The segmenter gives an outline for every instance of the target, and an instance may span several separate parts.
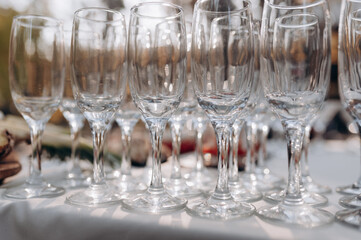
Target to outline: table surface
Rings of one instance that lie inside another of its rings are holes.
[[[144,215],[123,211],[120,205],[104,208],[78,208],[64,203],[66,196],[80,190],[67,191],[65,195],[55,198],[50,198],[23,200],[10,200],[3,197],[3,193],[7,187],[17,184],[23,181],[27,173],[27,161],[23,159],[23,171],[0,188],[0,239],[135,239],[361,239],[361,231],[341,224],[337,222],[314,229],[304,229],[286,225],[275,225],[265,222],[256,216],[234,221],[215,221],[191,217],[184,211],[163,215]],[[350,184],[356,180],[360,171],[359,142],[356,137],[345,141],[320,141],[311,143],[309,159],[311,174],[316,181],[332,187],[333,192],[327,195],[330,203],[322,209],[335,213],[341,209],[337,202],[341,196],[334,191],[337,186]],[[270,158],[267,164],[274,173],[286,177],[287,171],[287,156],[285,142],[277,141],[270,141],[268,147]],[[53,160],[43,162],[43,172],[45,177],[53,181],[62,176],[66,167],[65,163]],[[253,204],[258,208],[268,204],[262,200]],[[143,169],[133,169],[135,175],[141,174]],[[166,164],[162,166],[164,170],[170,166]]]

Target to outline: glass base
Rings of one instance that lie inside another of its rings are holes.
[[[208,219],[217,220],[230,220],[248,217],[254,214],[255,210],[254,206],[248,203],[239,202],[235,200],[230,196],[224,199],[215,197],[213,195],[206,200],[193,202],[187,205],[186,210],[189,215]]]
[[[273,189],[277,188],[277,186],[272,184],[273,183],[269,182],[257,178],[256,174],[250,173],[244,173],[240,176],[244,185],[247,186],[251,187],[252,186],[256,187],[256,189],[262,192],[269,191]]]
[[[91,178],[89,177],[87,178],[67,178],[62,180],[57,184],[60,186],[64,188],[69,189],[85,188],[90,186],[91,182]]]
[[[59,196],[64,194],[65,193],[65,189],[61,187],[57,187],[48,183],[42,180],[41,184],[33,184],[25,183],[17,187],[7,189],[3,195],[9,198],[21,199],[38,198],[50,198]]]
[[[355,227],[360,230],[361,226],[361,209],[345,209],[347,210],[342,210],[337,212],[335,216],[338,221],[340,221],[340,222],[350,226]]]
[[[312,228],[320,226],[331,223],[334,219],[333,215],[329,212],[321,209],[314,208],[306,204],[303,204],[299,206],[295,206],[287,205],[282,203],[275,206],[271,206],[263,207],[257,210],[257,215],[261,218],[269,222],[274,223],[279,223],[295,225],[301,227],[308,228]]]
[[[280,186],[285,183],[284,179],[281,177],[274,174],[267,168],[262,168],[256,167],[255,172],[256,178],[262,182],[264,182],[269,184],[272,186]]]
[[[185,178],[188,185],[197,189],[204,191],[210,191],[213,189],[216,184],[216,178],[217,178],[216,174],[213,174],[205,168],[201,171],[193,170],[193,171],[189,173],[184,175],[184,179]]]
[[[261,200],[263,196],[261,192],[258,191],[255,187],[251,187],[243,186],[241,182],[238,181],[236,182],[229,181],[228,184],[230,192],[235,201],[250,202],[255,202]]]
[[[308,177],[303,177],[302,180],[304,187],[306,188],[308,192],[322,194],[327,194],[332,192],[331,188],[327,186],[322,185],[315,182],[313,180],[310,176],[306,176]]]
[[[105,207],[120,203],[121,199],[122,196],[116,193],[115,188],[112,187],[105,184],[98,185],[92,184],[89,188],[84,191],[81,191],[67,197],[65,202],[71,205],[87,207]]]
[[[154,190],[150,190],[148,187],[148,190],[143,193],[129,195],[127,198],[122,200],[122,204],[125,209],[136,212],[152,214],[161,214],[174,212],[182,209],[187,205],[187,200],[180,198],[173,197],[170,195],[162,188]]]
[[[350,195],[357,195],[361,194],[361,186],[359,186],[356,184],[351,184],[353,185],[344,186],[336,188],[336,192],[343,194]]]
[[[180,178],[181,179],[176,179],[168,178],[164,183],[165,190],[171,195],[171,196],[181,198],[191,198],[196,197],[201,195],[202,193],[201,191],[195,188],[188,185],[187,184],[185,180],[186,179]]]
[[[115,180],[111,183],[113,184],[117,187],[117,191],[121,193],[125,193],[140,192],[144,191],[148,188],[147,187],[144,183],[140,182],[139,182],[131,175],[127,175],[121,174],[118,179]]]
[[[361,194],[359,195],[353,196],[349,196],[343,197],[339,200],[339,204],[344,207],[349,208],[361,208]]]
[[[328,201],[327,197],[324,196],[319,194],[307,192],[308,191],[301,191],[301,195],[305,204],[316,207],[317,206],[323,206],[327,204],[329,202]],[[284,199],[286,190],[282,190],[280,191],[279,190],[275,191],[269,192],[264,195],[264,200],[265,200],[271,203],[278,203],[282,201]]]
[[[107,170],[109,171],[105,171],[105,176],[106,180],[113,180],[118,178],[122,175],[121,174],[120,170]]]

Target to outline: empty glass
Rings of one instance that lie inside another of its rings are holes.
[[[149,187],[144,193],[131,195],[122,201],[124,208],[134,211],[156,214],[175,211],[184,208],[187,202],[185,199],[173,197],[165,191],[162,181],[161,166],[161,157],[162,137],[166,125],[169,119],[178,109],[184,90],[186,78],[186,32],[184,22],[183,10],[179,6],[167,3],[141,3],[131,8],[131,13],[129,27],[129,40],[128,44],[129,54],[129,80],[132,97],[136,105],[140,110],[150,130],[153,152],[153,162],[152,179]]]
[[[287,141],[288,157],[288,182],[283,200],[276,206],[268,206],[258,209],[257,214],[266,220],[291,224],[310,228],[329,223],[333,220],[333,215],[325,210],[314,208],[304,202],[300,189],[300,180],[301,176],[300,161],[305,127],[318,112],[324,101],[329,82],[330,58],[330,19],[327,2],[323,0],[317,1],[307,4],[300,4],[296,1],[291,3],[287,1],[288,5],[283,1],[266,1],[263,16],[261,34],[261,59],[263,68],[268,77],[263,79],[265,96],[272,109],[279,117],[284,128]]]
[[[249,1],[223,1],[217,2],[210,0],[199,0],[195,6],[193,20],[192,43],[191,58],[193,87],[199,103],[208,116],[216,132],[218,153],[218,174],[217,185],[214,191],[208,199],[204,201],[191,203],[186,207],[189,214],[205,218],[226,220],[248,216],[253,214],[255,210],[254,206],[234,200],[230,192],[228,184],[228,158],[231,128],[236,118],[245,108],[251,93],[252,83],[253,58],[254,54],[253,49],[252,16]]]
[[[81,135],[81,131],[84,125],[85,118],[79,108],[73,94],[71,82],[72,75],[71,74],[70,59],[71,45],[71,41],[72,31],[64,31],[64,38],[65,60],[65,77],[63,98],[60,105],[60,109],[62,112],[64,117],[67,121],[70,127],[71,139],[71,148],[70,163],[70,167],[65,177],[65,181],[61,185],[65,187],[74,188],[89,186],[90,182],[88,178],[84,175],[80,166],[79,159],[79,151],[78,146]]]
[[[121,196],[114,191],[114,187],[107,184],[105,180],[103,155],[105,134],[110,127],[119,108],[124,94],[126,79],[127,68],[126,47],[126,28],[123,15],[119,12],[113,10],[101,8],[84,8],[75,12],[73,21],[71,62],[73,73],[73,93],[79,107],[90,125],[93,136],[93,150],[94,154],[93,165],[93,178],[90,187],[84,191],[78,192],[67,197],[67,202],[74,205],[94,207],[111,205],[119,202]]]
[[[5,193],[5,197],[24,199],[38,197],[54,197],[62,194],[65,192],[63,188],[53,186],[45,182],[41,174],[41,141],[45,126],[52,115],[58,108],[62,98],[64,81],[64,65],[65,61],[63,43],[63,32],[62,23],[56,19],[40,16],[25,15],[14,17],[12,24],[10,39],[9,58],[9,78],[11,95],[15,105],[26,121],[29,126],[32,146],[32,154],[29,164],[29,176],[24,184],[14,188],[7,189]]]

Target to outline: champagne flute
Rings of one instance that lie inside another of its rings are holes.
[[[134,102],[141,112],[148,126],[151,133],[151,137],[153,153],[153,158],[152,179],[149,187],[144,193],[138,194],[130,194],[127,198],[122,201],[124,208],[133,211],[156,214],[176,211],[184,208],[187,202],[185,199],[177,198],[172,196],[165,191],[162,181],[161,166],[161,156],[162,136],[166,125],[169,119],[178,109],[184,91],[186,76],[186,34],[183,11],[179,6],[167,3],[147,2],[136,5],[131,8],[131,13],[129,27],[129,40],[128,45],[129,53],[128,57],[129,61],[130,85],[131,94]]]
[[[73,79],[72,83],[74,96],[80,109],[90,125],[93,137],[93,150],[94,154],[93,165],[93,178],[90,187],[84,191],[81,191],[67,197],[67,203],[74,205],[91,207],[106,206],[119,203],[121,196],[115,192],[113,187],[107,184],[105,180],[103,160],[104,141],[106,133],[114,119],[119,107],[124,94],[126,79],[127,66],[126,49],[126,30],[124,18],[120,12],[103,8],[83,8],[75,12],[73,21],[71,62],[73,73]]]
[[[360,85],[361,79],[361,75],[359,67],[361,62],[361,9],[352,12],[348,17],[350,22],[349,28],[350,26],[348,40],[349,52],[350,74],[350,78],[346,81],[340,81],[340,87],[342,91],[343,99],[347,105],[349,110],[352,114],[361,130],[361,116],[359,107],[361,102]],[[348,196],[341,198],[339,202],[342,206],[350,208],[361,208],[361,193],[357,195]],[[360,224],[360,218],[359,221]]]
[[[255,209],[253,205],[237,201],[231,195],[228,184],[228,158],[231,128],[239,113],[245,110],[247,102],[250,96],[252,87],[253,51],[252,15],[249,1],[231,1],[215,2],[211,0],[201,0],[196,3],[193,16],[192,47],[191,53],[192,61],[192,77],[194,90],[199,104],[207,114],[216,132],[218,153],[218,176],[216,188],[209,198],[204,201],[191,203],[187,207],[187,212],[192,215],[205,218],[226,220],[253,215]]]
[[[88,186],[89,182],[82,172],[79,161],[79,152],[77,148],[79,143],[79,140],[81,136],[81,129],[83,128],[85,119],[83,115],[78,106],[73,94],[71,83],[70,50],[71,52],[71,39],[72,31],[64,31],[64,38],[65,60],[65,77],[63,98],[60,105],[60,109],[62,112],[64,117],[67,121],[70,127],[71,137],[71,152],[70,159],[71,163],[70,168],[67,173],[65,178],[64,185],[66,187],[75,188]]]
[[[264,10],[261,34],[261,59],[268,78],[264,78],[264,89],[266,98],[272,109],[279,117],[284,128],[287,141],[288,155],[288,183],[283,200],[276,206],[258,208],[257,214],[261,217],[272,222],[281,222],[310,228],[329,223],[333,220],[333,215],[325,210],[314,208],[304,202],[300,189],[300,161],[305,127],[317,113],[321,107],[325,97],[329,83],[328,74],[330,63],[330,23],[327,3],[323,0],[304,5],[286,5],[281,1],[277,3],[266,1]]]
[[[29,170],[29,176],[24,184],[14,188],[7,189],[5,193],[5,197],[23,199],[39,197],[54,197],[62,194],[66,191],[62,188],[51,185],[44,180],[41,174],[41,141],[45,126],[52,115],[58,108],[62,97],[64,81],[64,63],[65,63],[63,43],[63,30],[62,23],[55,19],[43,16],[25,15],[20,15],[13,18],[10,38],[9,59],[9,78],[11,94],[13,100],[16,107],[22,115],[29,126],[32,146],[32,155],[30,159]]]

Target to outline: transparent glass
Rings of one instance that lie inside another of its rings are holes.
[[[361,8],[361,0],[344,0],[342,2],[340,19],[339,26],[339,34],[338,57],[338,72],[339,90],[341,101],[344,107],[352,116],[357,122],[361,137],[360,118],[361,120],[359,110],[357,110],[358,104],[358,99],[360,98],[358,90],[359,88],[359,79],[354,79],[359,75],[350,70],[353,61],[357,61],[355,57],[351,60],[349,43],[350,45],[351,35],[356,42],[358,33],[356,30],[352,35],[351,30],[351,14],[355,11]],[[361,155],[360,158],[360,174],[357,180],[353,183],[349,185],[336,188],[336,191],[343,194],[354,195],[361,194]],[[357,16],[354,21],[356,28]]]
[[[344,31],[346,31],[345,41],[339,50],[339,55],[343,47],[345,58],[348,58],[349,74],[343,78],[339,77],[339,85],[342,92],[342,99],[348,110],[356,121],[359,127],[360,137],[361,135],[361,114],[360,110],[361,98],[360,89],[361,75],[359,67],[361,60],[360,54],[361,52],[361,9],[351,11],[351,7],[355,7],[350,1],[345,3],[345,7],[344,14],[346,14],[343,27]],[[361,188],[360,182],[361,178],[360,176],[359,180],[350,187],[336,189],[338,192],[345,193],[350,193],[359,194],[341,198],[339,201],[340,205],[350,208],[361,208],[361,194],[356,190]],[[359,226],[361,226],[360,221],[360,216],[356,216],[350,213],[348,217],[343,218],[343,221],[350,224],[358,219]],[[361,7],[361,2],[357,2],[357,7]],[[347,65],[347,61],[342,63]]]
[[[310,133],[312,128],[311,125],[307,125],[305,129],[305,134],[303,146],[302,152],[303,150],[303,156],[301,159],[301,164],[302,168],[301,172],[302,176],[302,182],[304,186],[304,187],[308,192],[313,193],[324,194],[331,193],[331,188],[327,186],[323,185],[320,184],[314,181],[310,174],[308,159],[309,151],[310,137]]]
[[[85,191],[81,191],[67,197],[66,202],[73,205],[93,207],[99,207],[112,205],[120,202],[121,196],[116,192],[114,187],[106,183],[104,171],[104,161],[103,156],[105,136],[119,109],[124,93],[126,82],[127,65],[126,50],[126,28],[123,15],[119,12],[113,10],[101,8],[83,8],[75,12],[73,21],[71,62],[73,78],[72,85],[74,96],[80,109],[90,125],[93,137],[93,150],[94,154],[93,165],[93,177],[91,185]]]
[[[138,180],[132,176],[131,169],[131,137],[134,127],[140,119],[141,115],[140,111],[136,107],[133,102],[130,94],[130,90],[127,86],[127,93],[123,100],[122,105],[115,118],[116,121],[121,130],[122,153],[122,157],[120,169],[118,169],[107,175],[107,177],[115,178],[113,182],[118,188],[118,191],[122,193],[137,192],[146,190],[146,185]]]
[[[161,156],[162,138],[164,129],[169,119],[177,110],[180,104],[186,82],[186,33],[184,21],[183,10],[179,7],[175,5],[166,3],[141,3],[131,8],[129,28],[129,40],[128,44],[129,54],[129,80],[132,97],[136,105],[140,110],[146,122],[151,133],[151,139],[153,152],[152,177],[150,185],[144,193],[131,195],[122,201],[123,207],[128,210],[154,214],[177,211],[185,207],[187,200],[171,196],[165,189],[162,182],[161,165]]]
[[[71,82],[72,75],[71,74],[70,60],[71,46],[71,41],[72,31],[64,31],[64,39],[65,61],[65,77],[63,98],[59,107],[64,117],[67,121],[70,127],[71,141],[70,167],[65,177],[65,180],[59,183],[66,188],[76,188],[85,187],[90,184],[90,179],[84,175],[80,165],[79,152],[78,146],[81,135],[81,131],[84,125],[85,118],[79,108],[73,94]]]
[[[66,191],[62,188],[54,186],[46,182],[43,178],[41,172],[41,141],[45,126],[52,115],[58,108],[61,101],[64,82],[64,61],[63,30],[61,22],[55,19],[40,16],[24,15],[20,15],[13,18],[10,38],[9,59],[9,81],[12,98],[16,107],[23,117],[29,126],[31,139],[32,151],[29,167],[29,175],[25,183],[17,187],[7,189],[5,193],[5,197],[23,199],[41,197],[53,197],[61,195]]]
[[[217,4],[210,0],[201,0],[196,3],[193,18],[193,22],[191,60],[193,87],[199,104],[205,112],[210,120],[216,133],[218,153],[218,176],[216,188],[209,198],[200,202],[195,201],[187,206],[187,212],[192,215],[205,218],[225,220],[244,217],[252,215],[256,209],[250,204],[237,201],[231,195],[228,184],[228,157],[231,133],[231,128],[235,120],[245,107],[250,96],[252,87],[253,51],[253,43],[252,22],[250,5],[249,1],[228,1]]]
[[[271,222],[285,223],[310,228],[333,222],[333,215],[325,210],[314,208],[304,202],[301,192],[301,174],[300,163],[305,127],[313,118],[322,106],[329,84],[330,64],[330,42],[331,26],[328,5],[324,0],[316,1],[306,4],[301,4],[297,1],[285,1],[281,0],[271,1],[265,0],[261,32],[261,62],[264,76],[269,76],[263,79],[265,96],[271,108],[279,117],[284,128],[287,141],[288,157],[288,181],[284,197],[278,205],[263,207],[257,210],[258,216]]]

